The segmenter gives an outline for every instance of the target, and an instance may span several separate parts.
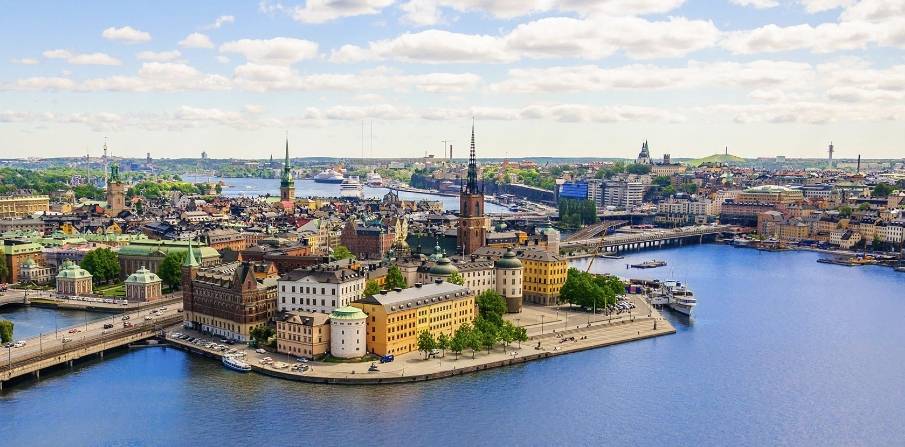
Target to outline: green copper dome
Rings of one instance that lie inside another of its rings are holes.
[[[366,319],[367,315],[362,310],[355,307],[349,306],[338,308],[331,312],[330,317],[333,320],[357,320]]]
[[[162,280],[157,275],[143,266],[141,268],[131,275],[126,279],[125,283],[134,284],[147,284],[159,282]]]
[[[499,259],[495,263],[495,268],[511,269],[515,269],[522,268],[522,262],[517,258],[515,253],[510,249]]]
[[[444,276],[450,275],[454,273],[458,273],[457,267],[453,265],[450,259],[446,257],[442,257],[444,258],[439,259],[435,265],[430,268],[429,272],[431,275]]]
[[[62,264],[59,272],[57,278],[75,279],[86,278],[91,278],[92,276],[89,272],[81,267],[70,260],[67,260]]]

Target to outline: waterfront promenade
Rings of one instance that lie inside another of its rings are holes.
[[[447,350],[442,357],[425,360],[422,353],[414,352],[397,356],[393,362],[378,365],[379,372],[368,372],[371,362],[339,363],[307,362],[311,369],[304,372],[292,372],[287,365],[296,363],[294,357],[270,352],[262,354],[247,350],[245,359],[257,373],[284,379],[311,383],[364,385],[399,383],[432,380],[533,361],[559,355],[675,333],[676,329],[639,295],[633,295],[629,297],[636,305],[635,312],[609,316],[599,314],[595,316],[583,312],[569,311],[565,306],[561,309],[526,306],[521,314],[506,315],[506,318],[527,328],[530,340],[521,344],[514,343],[506,347],[496,346],[490,351],[464,351],[458,356]],[[167,336],[168,342],[174,346],[205,356],[220,360],[221,352]],[[271,357],[275,364],[265,365],[260,361],[265,357]],[[287,367],[276,368],[277,362],[286,363]]]

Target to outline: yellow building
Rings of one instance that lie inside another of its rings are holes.
[[[474,322],[476,311],[474,295],[465,287],[445,282],[436,282],[400,290],[384,291],[379,294],[366,297],[351,305],[359,308],[367,314],[367,334],[366,345],[367,351],[379,355],[399,355],[418,350],[417,340],[420,333],[426,330],[436,337],[443,333],[450,337],[462,324]]]
[[[37,212],[44,212],[49,211],[49,196],[43,195],[12,195],[0,197],[0,218],[13,218],[29,216]]]
[[[524,286],[523,295],[526,302],[544,305],[552,305],[557,303],[560,290],[566,280],[568,268],[568,264],[566,260],[547,251],[539,250],[523,250],[518,256],[524,267],[523,280]]]
[[[744,203],[763,203],[776,205],[781,204],[785,205],[804,201],[803,193],[799,190],[775,185],[763,185],[755,187],[749,188],[741,192],[735,202]]]

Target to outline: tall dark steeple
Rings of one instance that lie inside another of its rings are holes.
[[[295,197],[295,187],[294,180],[292,176],[289,156],[288,133],[287,135],[286,140],[284,165],[281,177],[280,191],[281,193],[281,201],[294,201]]]
[[[474,121],[472,127],[469,162],[466,182],[460,194],[460,216],[457,237],[457,242],[463,255],[469,255],[479,248],[485,245],[486,237],[486,220],[484,216],[484,198],[483,189],[478,186],[478,172],[476,158]]]

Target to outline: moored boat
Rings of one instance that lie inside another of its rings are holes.
[[[242,372],[248,372],[252,370],[251,366],[247,363],[241,360],[236,357],[228,355],[224,355],[222,358],[222,362],[224,366],[235,371]]]

